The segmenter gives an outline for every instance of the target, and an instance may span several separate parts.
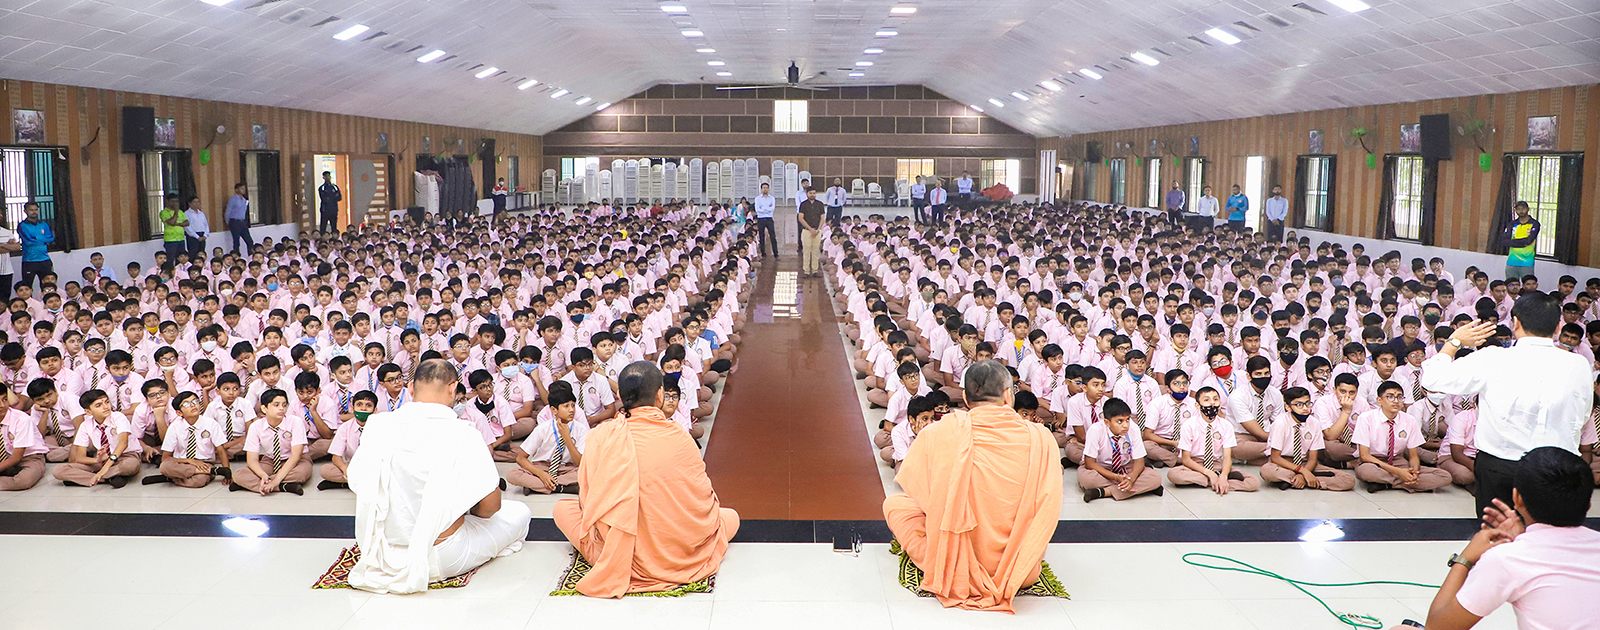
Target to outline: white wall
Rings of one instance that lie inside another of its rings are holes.
[[[1444,259],[1446,269],[1457,277],[1455,285],[1458,290],[1466,284],[1460,275],[1467,266],[1475,266],[1489,275],[1491,280],[1503,279],[1506,256],[1448,248],[1422,245],[1408,242],[1357,237],[1308,229],[1286,228],[1299,236],[1309,237],[1314,250],[1316,244],[1324,240],[1341,243],[1348,247],[1359,242],[1365,246],[1367,255],[1375,258],[1391,250],[1399,251],[1404,258],[1402,266],[1409,267],[1411,257],[1417,257],[1426,260],[1436,256]],[[1541,281],[1541,290],[1555,290],[1558,277],[1570,274],[1578,280],[1578,290],[1582,290],[1586,280],[1593,277],[1600,277],[1600,268],[1575,266],[1541,260],[1536,262],[1534,271]]]
[[[155,253],[163,249],[163,243],[157,238],[145,241],[92,248],[81,248],[66,252],[52,252],[54,267],[60,283],[76,280],[82,282],[80,270],[88,266],[90,256],[95,253],[104,254],[106,266],[116,271],[119,279],[125,282],[127,263],[137,261],[147,272],[153,263]],[[272,237],[275,243],[286,238],[297,238],[300,227],[299,223],[286,223],[274,225],[259,225],[252,228],[251,233],[258,245],[264,237]],[[207,251],[214,247],[221,247],[226,251],[231,251],[231,233],[223,231],[208,234]],[[21,266],[21,257],[14,257],[12,262],[14,273],[13,282],[20,278]]]

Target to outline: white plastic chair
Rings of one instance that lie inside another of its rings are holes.
[[[883,194],[881,186],[876,182],[871,182],[867,188],[867,197],[873,201],[877,205],[882,205],[883,201]]]
[[[896,193],[895,205],[900,206],[906,206],[910,204],[910,185],[907,179],[897,179],[895,182],[895,195]]]
[[[851,191],[851,201],[852,205],[856,204],[858,200],[863,199],[867,197],[867,186],[863,179],[857,178],[852,180]]]

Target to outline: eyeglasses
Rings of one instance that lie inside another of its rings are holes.
[[[196,398],[190,398],[181,403],[178,407],[183,408],[198,406],[200,401]]]
[[[1395,401],[1397,402],[1404,401],[1404,396],[1401,394],[1392,393],[1380,396],[1380,398],[1391,401]]]
[[[590,360],[585,361],[581,361],[573,365],[579,367],[590,368],[594,367],[596,361]]]
[[[681,400],[681,393],[664,392],[663,396],[665,400]]]
[[[1286,403],[1288,407],[1299,409],[1305,409],[1311,407],[1311,403],[1307,400],[1297,400]]]
[[[397,375],[392,375],[382,379],[381,382],[386,383],[394,383],[401,382],[402,378]]]

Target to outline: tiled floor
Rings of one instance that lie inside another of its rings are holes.
[[[1327,581],[1383,579],[1433,582],[1443,578],[1445,558],[1460,547],[1455,543],[1090,544],[1053,545],[1046,557],[1074,599],[1018,598],[1016,616],[941,609],[935,600],[915,597],[896,583],[896,563],[884,545],[867,545],[859,557],[834,553],[827,545],[735,544],[724,561],[714,593],[677,598],[628,598],[620,601],[548,596],[568,561],[569,546],[556,543],[528,543],[520,553],[489,563],[466,588],[438,590],[419,596],[381,596],[346,590],[314,591],[308,587],[348,541],[227,538],[135,538],[4,536],[0,543],[10,566],[28,567],[29,579],[16,581],[0,594],[0,626],[31,630],[74,629],[115,624],[120,630],[185,629],[222,623],[230,629],[494,628],[617,627],[644,624],[653,629],[788,628],[902,628],[1106,629],[1199,626],[1214,629],[1334,629],[1343,628],[1314,601],[1288,586],[1266,578],[1199,569],[1181,563],[1182,553],[1203,552],[1230,555],[1293,577]],[[1432,592],[1414,587],[1364,586],[1316,589],[1336,610],[1377,616],[1387,627],[1425,616]],[[60,589],[59,584],[94,581],[111,557],[126,571],[144,570],[160,579],[125,579],[97,590],[95,606],[82,606],[81,594]],[[1477,627],[1489,629],[1515,627],[1509,610],[1502,610]],[[1109,576],[1108,567],[1135,567],[1134,572]]]

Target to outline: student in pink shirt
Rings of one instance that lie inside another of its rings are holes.
[[[287,416],[288,406],[287,394],[282,389],[270,388],[263,392],[259,399],[262,415],[250,425],[245,440],[246,466],[235,472],[229,491],[249,490],[259,492],[262,496],[281,491],[303,496],[303,483],[310,478],[311,470],[310,458],[305,456],[307,431],[298,420]]]
[[[104,391],[92,389],[80,397],[80,404],[85,410],[85,419],[79,427],[68,461],[56,467],[52,474],[66,485],[89,487],[105,482],[115,488],[122,488],[134,476],[139,473],[141,446],[132,436],[133,429],[126,416],[113,410]]]
[[[1318,456],[1325,445],[1319,423],[1311,419],[1312,404],[1309,392],[1303,387],[1292,387],[1283,391],[1286,412],[1272,422],[1267,442],[1270,448],[1269,461],[1263,464],[1260,473],[1263,481],[1275,483],[1281,490],[1305,488],[1344,491],[1353,489],[1357,479],[1347,471],[1319,467]]]
[[[1087,428],[1083,457],[1078,472],[1078,482],[1085,503],[1108,496],[1119,502],[1143,493],[1163,494],[1161,476],[1154,469],[1146,467],[1143,441],[1130,434],[1132,415],[1127,403],[1118,398],[1109,398],[1103,408],[1104,415],[1102,421]]]
[[[46,455],[49,449],[37,426],[27,413],[12,407],[10,403],[10,388],[4,383],[0,383],[0,491],[17,491],[29,489],[36,485],[44,476]]]
[[[1222,417],[1222,399],[1217,390],[1204,386],[1195,394],[1202,421],[1186,425],[1179,440],[1181,466],[1172,468],[1166,476],[1175,485],[1195,485],[1211,488],[1220,495],[1233,491],[1253,492],[1260,488],[1260,478],[1232,468],[1232,451],[1237,441],[1232,425]]]
[[[210,418],[202,415],[203,409],[197,394],[185,391],[174,396],[172,404],[176,418],[170,423],[161,448],[163,455],[159,469],[160,474],[147,477],[142,481],[144,485],[169,482],[179,487],[198,488],[208,485],[215,476],[230,477],[227,452],[223,447],[227,439],[220,426]]]
[[[314,372],[304,372],[295,377],[293,384],[296,396],[290,400],[290,407],[288,414],[300,420],[306,429],[307,444],[305,457],[308,461],[319,459],[327,455],[336,431],[341,422],[337,402],[321,396],[321,379]]]
[[[1418,449],[1425,441],[1419,420],[1401,411],[1405,396],[1400,385],[1392,381],[1383,381],[1377,388],[1379,408],[1365,413],[1359,417],[1353,440],[1358,448],[1357,476],[1368,484],[1368,492],[1397,487],[1412,492],[1433,490],[1451,484],[1450,473],[1431,467],[1422,467]]]
[[[540,414],[536,427],[521,445],[512,449],[517,465],[506,472],[506,483],[521,487],[524,495],[558,493],[577,494],[578,471],[589,427],[587,422],[578,421],[576,399],[569,382],[559,381],[551,387],[549,404]]]
[[[1174,369],[1166,372],[1165,379],[1168,389],[1167,395],[1158,397],[1150,406],[1142,432],[1143,446],[1150,464],[1156,467],[1170,467],[1179,464],[1180,452],[1179,442],[1185,425],[1199,421],[1201,415],[1194,397],[1190,396],[1190,378],[1182,369]]]
[[[1514,483],[1512,507],[1497,499],[1485,510],[1484,527],[1462,551],[1451,558],[1449,572],[1430,606],[1426,627],[1430,630],[1466,630],[1506,603],[1512,604],[1520,629],[1591,629],[1600,627],[1600,616],[1595,615],[1595,602],[1600,601],[1600,533],[1583,526],[1594,491],[1589,469],[1579,456],[1558,447],[1543,447],[1531,450],[1521,459]]]
[[[371,391],[362,391],[354,394],[350,404],[352,411],[351,419],[340,424],[334,435],[329,451],[331,460],[320,467],[319,472],[324,479],[316,488],[320,491],[335,489],[349,489],[347,474],[349,462],[359,447],[366,420],[376,410],[377,396]]]

